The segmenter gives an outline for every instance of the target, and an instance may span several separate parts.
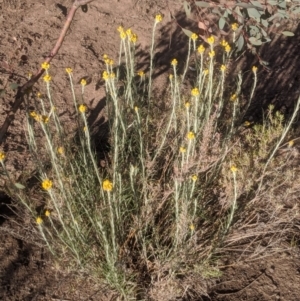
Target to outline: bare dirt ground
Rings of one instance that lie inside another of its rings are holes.
[[[147,71],[153,18],[158,11],[168,16],[169,8],[182,26],[196,26],[187,22],[182,14],[176,12],[180,7],[178,3],[159,1],[103,0],[90,3],[86,12],[79,9],[76,15],[61,49],[50,65],[53,78],[53,93],[62,119],[67,123],[71,111],[71,91],[66,85],[65,67],[72,67],[77,84],[82,77],[88,80],[86,91],[86,102],[92,112],[90,123],[102,122],[101,111],[105,103],[103,85],[101,74],[104,69],[103,53],[117,59],[119,47],[119,37],[116,29],[120,25],[134,30],[139,36],[137,56],[138,69]],[[106,288],[86,277],[72,273],[50,260],[46,250],[37,245],[30,236],[24,237],[21,226],[8,219],[1,217],[0,246],[0,299],[5,301],[28,300],[117,300]],[[34,0],[0,0],[0,126],[2,125],[14,99],[15,84],[24,84],[30,72],[34,74],[45,57],[53,47],[64,23],[65,17],[72,1]],[[236,255],[228,251],[221,270],[223,275],[209,284],[207,294],[198,300],[232,301],[245,300],[272,301],[270,300],[295,301],[300,300],[300,266],[299,249],[296,243],[293,251],[283,252],[251,262],[235,261]],[[270,62],[270,71],[260,69],[259,75],[260,79],[255,105],[251,109],[249,118],[260,114],[270,103],[274,103],[277,108],[292,109],[295,100],[299,93],[300,70],[298,57],[300,49],[299,29],[296,24],[290,24],[297,35],[293,38],[283,38],[275,35],[272,44],[261,49],[261,56]],[[168,73],[170,60],[174,57],[181,58],[186,52],[186,38],[176,23],[170,21],[167,17],[157,33],[158,46],[155,61],[157,68],[155,75],[157,93],[163,90]],[[20,175],[28,166],[28,150],[24,132],[25,118],[23,103],[0,148],[8,154],[8,169]],[[247,68],[257,62],[257,57],[251,56],[232,63],[234,73],[241,68]],[[2,193],[0,199],[0,214],[14,216],[7,206],[11,201]],[[43,91],[43,85],[41,81],[34,86],[34,92]]]

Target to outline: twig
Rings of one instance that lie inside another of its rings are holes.
[[[33,86],[39,79],[44,73],[44,69],[40,68],[36,74],[32,76],[30,80],[26,82],[23,86],[19,87],[11,110],[8,114],[0,130],[0,146],[3,141],[9,127],[15,117],[15,114],[24,100],[24,96]],[[44,62],[50,63],[55,56],[59,50],[62,44],[68,30],[75,14],[75,13],[80,6],[87,4],[95,0],[75,0],[69,12],[65,23],[60,35],[54,47],[50,53],[46,58]]]

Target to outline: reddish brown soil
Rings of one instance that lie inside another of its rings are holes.
[[[158,11],[168,15],[168,7],[165,1],[149,1],[112,0],[108,1],[95,1],[88,5],[87,12],[78,10],[61,49],[50,65],[53,78],[53,92],[62,119],[66,122],[71,111],[71,91],[66,85],[64,68],[72,66],[76,83],[85,76],[88,80],[86,90],[86,102],[92,112],[90,123],[95,123],[99,118],[105,101],[101,74],[104,68],[102,56],[105,53],[117,60],[119,45],[119,37],[116,29],[120,24],[127,28],[132,28],[139,36],[137,55],[139,69],[147,71],[149,45],[151,38],[153,17]],[[0,300],[8,301],[43,300],[117,300],[106,289],[84,277],[69,272],[50,260],[46,250],[38,246],[31,237],[25,237],[23,229],[14,222],[14,215],[6,206],[10,201],[0,194],[0,214],[10,215],[12,220],[1,218],[0,239]],[[67,11],[73,1],[0,0],[0,89],[3,89],[0,96],[0,127],[10,109],[15,91],[13,87],[14,83],[24,84],[29,72],[35,73],[44,58],[53,47],[63,25]],[[300,300],[300,267],[299,250],[296,246],[294,253],[282,253],[253,262],[235,262],[235,255],[227,254],[228,264],[222,268],[223,276],[210,286],[207,296],[201,300],[236,301],[240,300],[267,301],[275,300],[290,301]],[[299,88],[300,71],[296,58],[300,52],[299,36],[292,38],[279,38],[273,41],[273,49],[277,50],[271,53],[265,46],[261,53],[263,59],[270,61],[271,72],[260,69],[259,76],[265,79],[260,81],[256,95],[260,95],[260,99],[256,101],[256,110],[252,108],[251,115],[258,113],[270,103],[274,103],[279,108],[283,106],[291,109]],[[171,58],[175,57],[180,58],[186,53],[186,39],[177,25],[166,17],[165,22],[159,27],[157,35],[158,49],[155,60],[157,68],[155,75],[155,86],[158,92],[163,90]],[[8,154],[7,163],[12,173],[19,174],[28,167],[28,150],[24,133],[24,103],[9,130],[1,148]],[[257,62],[254,55],[242,62],[238,66],[250,66]],[[177,20],[183,27],[187,24],[182,14],[177,14]],[[34,92],[43,91],[43,85],[41,81],[34,86]],[[170,9],[175,12],[173,2]]]

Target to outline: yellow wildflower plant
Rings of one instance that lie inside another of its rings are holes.
[[[189,227],[192,232],[196,229],[195,228],[194,224],[190,224],[190,226]]]
[[[132,35],[133,34],[131,29],[130,28],[126,30],[126,34],[129,39]]]
[[[42,69],[47,70],[50,68],[50,64],[47,62],[43,62],[41,65]]]
[[[231,26],[231,28],[234,32],[235,31],[238,29],[238,24],[237,23],[233,23]]]
[[[181,146],[179,150],[181,154],[182,153],[185,153],[186,152],[186,148],[182,146]]]
[[[207,69],[206,69],[203,71],[204,75],[208,75],[209,74],[209,70]]]
[[[230,169],[232,173],[236,173],[238,170],[236,166],[234,165],[233,164],[230,168]]]
[[[86,86],[87,82],[84,78],[82,79],[81,79],[80,83],[82,86]]]
[[[172,67],[173,66],[177,66],[178,62],[177,59],[174,58],[171,62]]]
[[[80,111],[78,112],[85,113],[87,109],[86,105],[83,104],[79,105],[78,109]]]
[[[215,41],[215,40],[214,36],[209,36],[211,37],[207,38],[207,43],[211,45],[213,45]]]
[[[51,213],[50,210],[46,210],[45,212],[45,216],[48,217],[52,214]]]
[[[237,100],[237,96],[238,95],[235,94],[231,95],[230,100],[231,101],[235,102]]]
[[[220,69],[223,73],[226,69],[226,66],[225,65],[221,65]]]
[[[225,47],[225,52],[228,53],[231,51],[231,48],[229,44],[228,43]]]
[[[194,175],[191,177],[192,181],[196,182],[198,178],[197,175]]]
[[[133,33],[130,38],[130,40],[134,45],[136,43],[138,38],[137,34]]]
[[[193,88],[191,91],[191,95],[195,97],[199,96],[200,93],[198,88]]]
[[[256,73],[258,68],[255,66],[253,66],[252,69],[253,73]]]
[[[46,124],[49,122],[49,117],[45,115],[41,115],[40,121],[41,121]]]
[[[112,191],[113,187],[113,183],[109,180],[108,179],[104,180],[102,185],[103,189],[103,190],[108,192]]]
[[[190,108],[190,102],[186,102],[185,105],[185,106],[187,109]]]
[[[61,146],[57,148],[57,153],[61,155],[65,154],[64,153],[64,147]]]
[[[145,75],[144,71],[138,71],[137,73],[142,79]]]
[[[36,96],[39,98],[41,98],[42,94],[39,92],[37,92]]]
[[[191,38],[190,36],[191,40],[196,41],[198,39],[198,35],[194,33],[192,33]]]
[[[47,83],[49,83],[51,81],[52,77],[48,74],[46,74],[43,78],[43,80]]]
[[[197,48],[197,52],[200,54],[203,54],[205,50],[205,47],[202,45],[201,45]]]
[[[137,114],[139,109],[138,106],[135,106],[134,109]]]
[[[103,78],[106,82],[109,78],[109,75],[107,71],[104,71],[102,75]]]
[[[192,140],[195,139],[195,135],[194,132],[190,131],[189,133],[188,131],[187,138],[188,140]]]
[[[51,180],[50,179],[46,179],[44,180],[43,180],[41,185],[43,189],[47,191],[51,189],[53,184]]]
[[[213,50],[209,52],[209,57],[212,58],[215,56],[215,51]]]
[[[37,217],[36,220],[37,225],[41,225],[43,222],[42,218],[41,217]]]
[[[67,73],[67,74],[71,74],[73,72],[72,68],[67,68],[65,69]]]
[[[156,23],[160,23],[163,19],[163,18],[161,14],[157,14],[155,17],[155,21]]]
[[[3,162],[6,156],[4,152],[0,151],[0,162]]]
[[[290,148],[294,146],[294,140],[290,140],[288,143],[288,147]]]

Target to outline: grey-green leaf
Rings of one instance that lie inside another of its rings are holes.
[[[241,51],[242,47],[243,49],[244,43],[244,39],[243,35],[240,35],[238,41],[237,40],[237,45],[238,51]]]
[[[18,89],[19,85],[16,83],[11,83],[10,86],[11,89],[14,90]]]
[[[259,20],[261,15],[256,8],[248,8],[247,10],[249,17],[251,17],[255,19],[258,19]]]
[[[222,30],[224,28],[225,22],[225,18],[223,17],[222,16],[219,20],[219,28]]]
[[[184,1],[183,6],[184,4],[184,9],[187,16],[189,18],[191,14],[191,8],[190,4],[186,1]]]
[[[283,31],[282,34],[286,36],[294,36],[294,33],[289,31]]]
[[[15,188],[21,189],[25,189],[25,186],[19,183],[15,183],[13,184],[17,187]]]
[[[258,38],[252,37],[250,37],[249,40],[250,41],[252,45],[258,46],[262,45],[262,41],[257,39]]]
[[[195,4],[199,7],[210,7],[210,4],[208,2],[202,1],[196,1]]]
[[[190,30],[183,28],[182,27],[183,32],[190,38],[193,33],[193,32],[190,31]]]

